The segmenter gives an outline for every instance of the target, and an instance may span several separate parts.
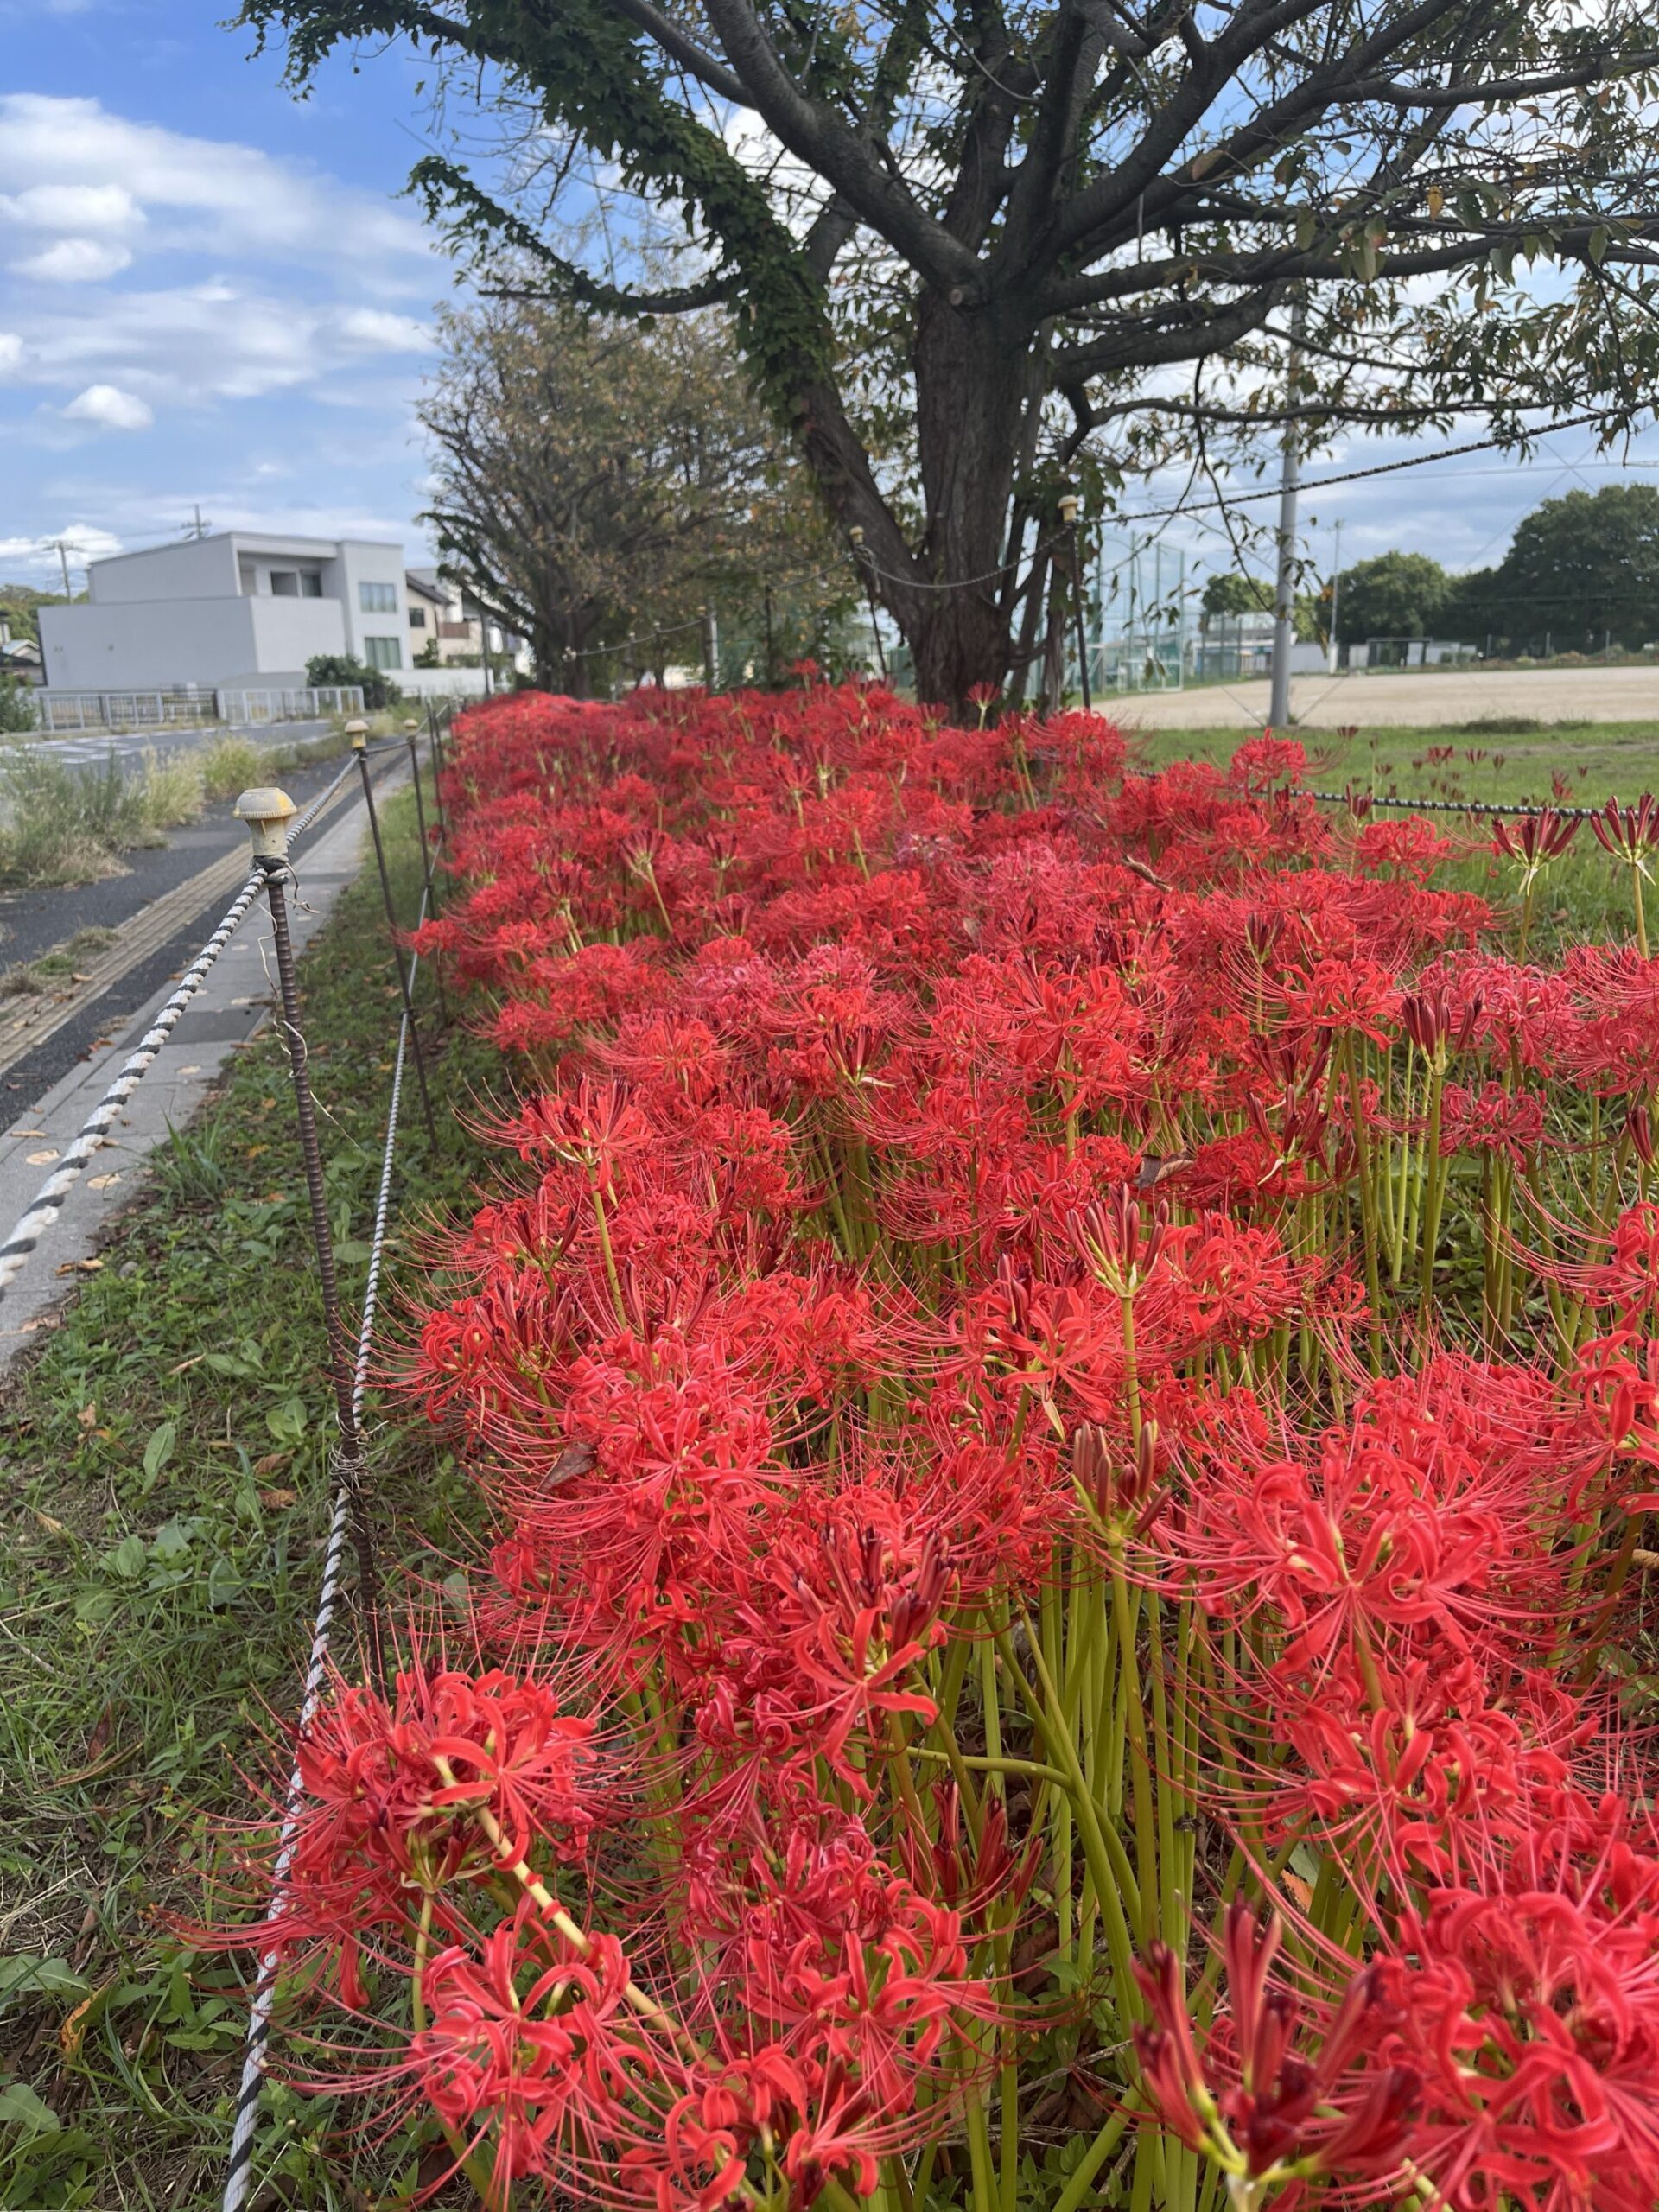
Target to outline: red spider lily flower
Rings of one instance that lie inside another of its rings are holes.
[[[1621,808],[1616,798],[1610,798],[1602,810],[1590,816],[1591,829],[1604,849],[1615,857],[1645,872],[1645,855],[1659,841],[1659,802],[1650,794],[1643,794],[1633,806]]]
[[[1523,887],[1529,887],[1547,863],[1562,855],[1570,847],[1578,832],[1581,818],[1575,815],[1561,815],[1548,808],[1511,823],[1496,817],[1491,826],[1494,851],[1520,864]]]
[[[591,1720],[563,1713],[551,1689],[493,1669],[476,1677],[453,1671],[429,1672],[417,1661],[398,1675],[390,1703],[371,1690],[337,1682],[300,1737],[296,1759],[306,1796],[292,1886],[302,1891],[313,1872],[326,1880],[340,1880],[355,1868],[388,1867],[403,1875],[428,1856],[479,1877],[546,1842],[563,1859],[579,1859],[607,1804]],[[499,1847],[486,1845],[467,1816],[481,1810],[490,1815],[501,1834]]]
[[[1388,1968],[1379,1962],[1357,1974],[1336,2006],[1308,2007],[1269,1980],[1282,1937],[1279,1919],[1259,1920],[1250,1907],[1236,1898],[1228,1910],[1223,1948],[1230,2010],[1201,2052],[1189,2013],[1179,1961],[1164,1944],[1155,1945],[1135,1973],[1153,2022],[1134,2029],[1143,2082],[1159,2120],[1227,2174],[1236,2198],[1254,2204],[1274,2185],[1326,2181],[1342,2188],[1395,2175],[1408,2146],[1421,2081],[1414,2069],[1382,2063],[1379,2055],[1398,2016]]]

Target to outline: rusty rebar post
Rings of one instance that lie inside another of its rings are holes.
[[[416,804],[427,914],[435,917],[439,909],[422,788],[422,770],[417,747],[419,720],[412,717],[404,721],[404,728],[409,752]],[[446,1029],[449,1025],[449,1014],[443,985],[440,962],[435,957],[431,963],[441,1019]]]
[[[243,792],[234,811],[250,827],[255,866],[262,877],[270,915],[283,1020],[296,1101],[296,1116],[315,1254],[339,1439],[336,1459],[338,1481],[350,1500],[353,1535],[372,1679],[382,1680],[384,1654],[378,1567],[367,1501],[361,1439],[355,1411],[353,1354],[343,1322],[307,1048],[301,1024],[296,972],[286,901],[288,823],[296,809],[281,789],[262,788]]]
[[[346,724],[346,733],[357,758],[378,867],[391,950],[405,1014],[429,1136],[435,1154],[440,1148],[436,1125],[429,1093],[425,1061],[408,971],[397,938],[398,926],[367,760],[367,724],[356,721]]]

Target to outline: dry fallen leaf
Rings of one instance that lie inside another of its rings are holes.
[[[98,1418],[96,1400],[90,1402],[80,1409],[78,1417],[79,1426],[84,1432],[90,1432],[96,1427]]]
[[[258,1493],[259,1502],[265,1509],[275,1510],[290,1508],[297,1503],[297,1492],[290,1489],[273,1487],[261,1490]]]
[[[46,1532],[54,1535],[64,1535],[67,1532],[65,1524],[52,1516],[37,1508],[32,1508],[35,1518]]]
[[[54,1147],[36,1151],[26,1155],[26,1163],[34,1166],[48,1164],[60,1157],[59,1151]]]
[[[287,1463],[292,1457],[292,1450],[276,1450],[263,1455],[254,1462],[252,1471],[256,1478],[262,1478],[274,1472]]]
[[[120,1172],[116,1171],[88,1179],[88,1187],[93,1190],[105,1190],[119,1183],[122,1179]]]

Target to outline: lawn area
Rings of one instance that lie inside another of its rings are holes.
[[[226,1827],[249,1814],[251,1783],[272,1773],[273,1717],[292,1710],[308,1643],[327,1515],[329,1400],[285,1052],[270,1029],[237,1056],[216,1097],[157,1165],[57,1326],[10,1377],[0,1403],[0,2205],[180,2209],[218,2204],[246,2012],[242,1967],[180,1948],[166,1921],[230,1913],[234,1901],[219,1876]],[[349,1315],[364,1282],[396,1031],[396,999],[372,867],[351,889],[302,967],[311,1067]],[[431,1158],[411,1081],[404,1085],[389,1324],[396,1329],[396,1260],[421,1220],[464,1198],[473,1170],[466,1138],[443,1102],[477,1094],[488,1071],[467,1039],[454,1033],[432,1057],[445,1156]],[[389,1556],[420,1552],[425,1537],[454,1533],[461,1500],[449,1459],[416,1425],[382,1425],[371,1403],[370,1452]],[[331,2126],[329,2107],[278,2088],[269,2101],[257,2171],[278,2177],[259,2202],[321,2205],[347,2202],[314,2153]],[[419,884],[411,794],[387,807],[400,909],[412,917]],[[352,1661],[349,1606],[340,1658]]]
[[[1526,716],[1495,716],[1439,728],[1363,727],[1347,732],[1311,728],[1293,733],[1306,747],[1315,786],[1338,791],[1351,785],[1387,796],[1493,804],[1550,804],[1557,776],[1568,786],[1566,803],[1595,805],[1615,795],[1626,803],[1659,785],[1659,721],[1540,723]],[[1226,760],[1254,731],[1236,722],[1203,728],[1144,729],[1136,735],[1135,753],[1151,768],[1186,758]],[[1156,701],[1134,702],[1138,719],[1156,714]],[[1105,702],[1102,709],[1109,716],[1116,703],[1128,712],[1130,702]]]

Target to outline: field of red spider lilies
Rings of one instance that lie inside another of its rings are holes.
[[[362,2100],[365,2132],[424,2112],[484,2202],[1001,2212],[1403,2204],[1650,2211],[1659,2196],[1659,1848],[1643,1618],[1643,1515],[1659,1503],[1659,1230],[1650,1116],[1659,1071],[1659,981],[1641,914],[1650,810],[1612,811],[1592,825],[1633,894],[1638,938],[1537,957],[1548,873],[1600,853],[1548,817],[1479,836],[1314,804],[1295,745],[1258,739],[1230,763],[1138,776],[1100,720],[950,728],[878,690],[595,706],[525,696],[467,716],[448,782],[457,887],[424,935],[505,1056],[497,1188],[435,1260],[404,1386],[461,1443],[489,1519],[463,1607],[403,1591],[396,1688],[334,1687],[300,1745],[306,1799],[289,1887],[275,1918],[293,2073]]]

